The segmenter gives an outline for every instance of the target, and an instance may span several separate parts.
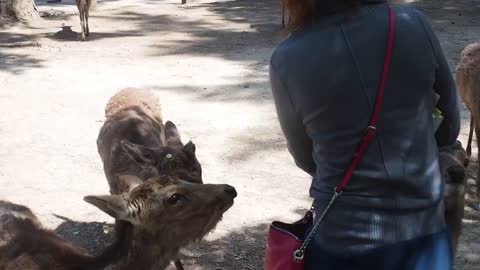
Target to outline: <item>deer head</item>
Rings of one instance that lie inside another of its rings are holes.
[[[187,144],[183,145],[178,131],[175,125],[168,120],[165,125],[165,132],[167,144],[168,145],[154,148],[146,147],[142,145],[132,143],[126,140],[122,140],[120,144],[125,153],[135,162],[141,167],[147,170],[152,170],[156,171],[158,175],[162,174],[173,175],[190,182],[197,183],[202,183],[202,171],[201,166],[196,157],[196,147],[190,140]]]
[[[175,247],[181,247],[191,242],[199,240],[216,226],[221,219],[223,214],[233,205],[234,199],[237,195],[235,188],[228,185],[190,183],[171,176],[160,176],[149,179],[133,188],[130,192],[119,195],[87,196],[83,199],[116,219],[126,221],[132,224],[137,232],[144,232],[156,243],[162,242]]]

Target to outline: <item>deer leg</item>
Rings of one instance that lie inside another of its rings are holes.
[[[471,144],[472,142],[473,132],[475,128],[475,120],[473,116],[474,115],[471,115],[470,124],[470,128],[468,140],[466,148],[466,152],[468,157],[472,156],[471,155]]]
[[[476,205],[474,206],[475,210],[480,210],[480,167],[479,167],[477,172],[476,183]],[[480,129],[476,128],[475,127],[475,131],[477,142],[477,150],[479,150],[477,154],[477,158],[480,162],[480,148],[478,144],[479,144],[480,140]],[[476,126],[478,126],[478,123],[476,123]],[[476,118],[475,121],[478,121]]]
[[[184,270],[184,268],[179,258],[178,257],[174,259],[174,263],[175,265],[177,270]]]
[[[476,190],[477,200],[475,208],[478,211],[480,211],[480,182],[479,175],[477,175],[476,184]],[[480,172],[479,173],[480,175]]]
[[[85,15],[86,31],[86,36],[88,37],[90,33],[89,32],[89,23],[88,25],[89,11],[87,7],[87,10],[85,11]]]
[[[285,7],[283,7],[282,12],[282,28],[285,28]]]
[[[84,12],[82,11],[80,11],[80,19],[81,27],[82,31],[81,36],[82,41],[86,40],[85,39],[85,32],[84,17]]]
[[[467,158],[464,161],[464,165],[466,168],[469,164],[471,155],[471,147],[473,135],[473,133],[475,129],[475,120],[472,114],[471,113],[470,126],[469,136],[468,139],[466,149]]]

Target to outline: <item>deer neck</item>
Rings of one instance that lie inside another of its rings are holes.
[[[177,246],[175,241],[170,241],[165,234],[168,230],[166,228],[162,230],[158,227],[156,233],[145,230],[135,230],[133,234],[132,243],[130,247],[129,254],[130,254],[129,263],[137,269],[142,270],[156,269],[163,270],[169,265],[171,260],[179,253],[179,247]],[[129,270],[134,268],[128,267]]]
[[[155,269],[162,270],[166,268],[172,259],[178,254],[179,248],[169,246],[169,242],[163,245],[162,241],[158,241],[159,237],[143,231],[138,231],[134,229],[132,225],[126,222],[117,221],[115,226],[116,238],[115,242],[94,259],[87,269],[122,270],[128,270],[132,269],[141,270],[148,270]]]

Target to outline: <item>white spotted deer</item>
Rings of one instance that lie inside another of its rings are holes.
[[[445,192],[444,199],[445,205],[444,212],[445,220],[450,230],[450,235],[452,244],[453,252],[456,253],[459,239],[462,231],[462,221],[464,216],[464,212],[466,188],[466,177],[464,164],[467,159],[466,153],[462,146],[461,142],[457,141],[455,144],[439,148],[439,163],[443,179],[445,183]]]
[[[467,156],[471,157],[471,146],[473,134],[475,130],[478,145],[480,138],[480,64],[480,43],[474,43],[465,47],[461,54],[459,63],[456,68],[456,82],[459,93],[463,101],[469,110],[471,114],[470,129],[467,147],[466,148]],[[480,211],[480,167],[478,168],[476,182],[476,194],[477,198],[476,209]],[[480,151],[478,151],[478,158],[480,161]]]

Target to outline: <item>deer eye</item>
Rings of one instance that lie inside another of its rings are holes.
[[[174,194],[168,199],[168,203],[172,205],[177,205],[181,203],[182,201],[183,196],[179,194]]]
[[[153,160],[153,155],[151,153],[147,152],[146,151],[143,155],[145,159],[152,160]]]

